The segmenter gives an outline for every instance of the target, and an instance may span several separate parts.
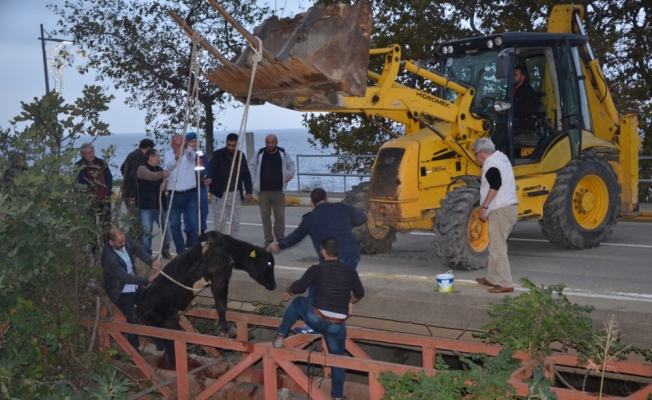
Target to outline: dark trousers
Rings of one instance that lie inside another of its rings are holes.
[[[126,317],[128,323],[134,324],[138,324],[139,322],[136,310],[136,304],[142,295],[143,291],[142,287],[138,287],[136,292],[128,293],[122,293],[115,304]],[[139,339],[138,335],[132,334],[128,334],[128,341],[138,352],[139,346]]]
[[[139,286],[136,292],[128,293],[122,293],[115,304],[125,316],[128,323],[135,324],[139,324],[139,320],[137,314],[136,305],[144,293],[144,289]],[[139,350],[139,336],[134,334],[128,334],[128,340],[134,349]],[[164,343],[162,339],[155,339],[156,349],[163,349]]]

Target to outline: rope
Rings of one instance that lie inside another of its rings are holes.
[[[186,135],[188,128],[190,116],[190,108],[191,100],[194,95],[196,114],[196,125],[198,129],[199,123],[199,103],[198,99],[199,75],[199,58],[197,54],[197,44],[204,38],[196,31],[192,36],[191,67],[189,70],[187,94],[186,95],[186,103],[184,111],[184,123],[182,133],[182,138],[181,149],[184,149],[186,144]],[[161,256],[164,243],[165,234],[169,225],[170,212],[167,212],[165,224],[161,226],[161,213],[159,213],[159,227],[162,226],[161,233],[161,240],[156,260]],[[176,170],[172,187],[169,204],[173,203],[176,185],[180,170],[179,166],[183,156],[183,152],[176,161],[172,170]],[[204,289],[207,285],[198,289],[186,286],[171,277],[161,270],[158,272],[172,282],[185,289],[198,292]],[[160,210],[162,210],[162,199],[159,195],[159,202]],[[200,204],[200,190],[198,186],[198,204]],[[207,247],[202,243],[204,253]],[[168,179],[164,179],[163,184],[166,185]],[[198,229],[202,228],[198,223]],[[193,72],[195,77],[193,80]]]
[[[255,36],[259,45],[259,49],[254,48],[249,42],[249,45],[253,52],[252,60],[253,62],[249,88],[242,120],[238,136],[238,139],[236,151],[236,156],[233,158],[225,193],[225,199],[222,206],[222,210],[218,227],[222,226],[227,203],[228,203],[229,190],[231,183],[233,171],[236,161],[238,165],[238,169],[236,173],[236,182],[238,182],[241,168],[241,162],[243,154],[240,150],[242,141],[240,140],[246,129],[252,90],[258,64],[262,59],[263,48],[262,41],[259,37]],[[237,187],[233,194],[233,199],[230,212],[228,234],[230,235],[232,226],[232,222],[235,206],[235,202],[237,194]]]

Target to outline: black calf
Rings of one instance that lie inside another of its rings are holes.
[[[233,268],[244,270],[257,282],[269,290],[274,290],[276,286],[274,275],[274,259],[271,253],[267,252],[262,248],[210,230],[200,237],[199,243],[173,259],[163,270],[168,275],[185,286],[200,288],[210,284],[219,318],[220,335],[226,336],[228,325],[225,317],[229,283]],[[137,306],[138,315],[142,323],[151,326],[177,330],[181,329],[178,319],[178,314],[187,309],[198,292],[181,287],[160,274],[147,288]],[[172,341],[166,341],[165,352],[169,366],[174,365],[174,346]]]

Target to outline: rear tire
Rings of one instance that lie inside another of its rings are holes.
[[[391,227],[381,230],[376,229],[373,234],[370,228],[374,226],[373,220],[369,214],[367,223],[353,227],[353,233],[359,245],[360,252],[363,254],[374,254],[387,252],[391,251],[392,243],[396,241],[396,230]],[[368,213],[370,208],[369,191],[369,183],[365,182],[355,186],[347,192],[343,203],[363,210]]]
[[[570,249],[584,249],[598,246],[611,232],[613,227],[617,222],[617,217],[620,206],[620,194],[621,188],[614,170],[604,158],[597,155],[592,151],[587,151],[582,153],[579,160],[572,160],[563,168],[559,172],[553,188],[544,205],[543,217],[539,222],[545,237],[552,243],[558,246]]]
[[[447,193],[447,197],[440,201],[441,207],[436,210],[436,220],[434,226],[435,236],[434,243],[437,255],[444,265],[451,268],[461,270],[478,270],[486,267],[488,263],[488,246],[489,242],[488,223],[479,220],[480,206],[480,192],[478,186],[467,185],[457,187]]]

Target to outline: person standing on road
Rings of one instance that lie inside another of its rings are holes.
[[[285,198],[284,193],[288,183],[295,175],[295,166],[289,154],[282,148],[278,146],[278,139],[273,133],[265,137],[265,147],[261,148],[251,161],[249,168],[252,175],[253,187],[253,194],[258,194],[258,203],[260,211],[265,239],[264,248],[274,242],[274,238],[278,241],[285,238]],[[271,219],[272,211],[274,215],[273,233]]]
[[[357,241],[352,231],[352,227],[360,225],[367,221],[367,215],[365,211],[342,203],[330,203],[324,189],[316,188],[310,193],[312,211],[303,215],[302,220],[298,227],[284,239],[270,244],[270,249],[276,253],[293,246],[309,235],[319,259],[321,255],[321,242],[328,237],[333,237],[338,240],[339,246],[338,261],[355,269],[360,261],[360,255]],[[314,333],[308,326],[294,330],[297,332]],[[309,288],[308,298],[312,300],[315,294],[313,286]]]
[[[150,139],[142,139],[138,148],[130,153],[126,158],[120,168],[123,178],[122,199],[129,215],[131,215],[140,226],[139,215],[139,210],[136,203],[136,199],[138,192],[137,172],[140,166],[146,164],[145,153],[154,147],[154,142]]]
[[[197,155],[195,163],[195,175],[198,168],[200,172],[199,174],[200,202],[200,221],[201,235],[207,230],[207,224],[206,224],[208,213],[208,189],[204,182],[207,175],[207,170],[210,164],[208,159],[205,154],[199,155],[200,154],[197,150],[199,144],[196,132],[191,132],[186,135],[186,139],[188,146],[194,149]],[[188,248],[192,246],[191,243],[190,233],[185,222],[185,215],[184,218],[184,230],[186,234],[186,243],[185,247]]]
[[[345,355],[346,327],[345,323],[349,313],[349,304],[358,302],[364,295],[364,288],[356,270],[338,261],[339,245],[338,240],[332,237],[327,237],[320,242],[320,254],[323,259],[319,264],[311,266],[300,279],[292,283],[284,292],[283,301],[287,302],[295,294],[304,292],[309,286],[315,288],[315,295],[314,302],[306,297],[296,297],[287,308],[273,343],[274,348],[282,348],[285,337],[294,323],[301,317],[308,326],[312,328],[315,332],[323,335],[329,353],[336,355]],[[345,376],[345,372],[343,368],[332,367],[332,385],[331,396],[335,399],[342,399]]]
[[[505,293],[514,291],[507,251],[507,240],[517,220],[518,214],[515,181],[511,164],[508,158],[501,151],[496,151],[493,142],[487,138],[480,138],[472,146],[475,158],[482,165],[481,188],[480,186],[481,204],[480,218],[483,222],[488,220],[489,246],[489,258],[486,278],[476,278],[476,282],[492,287],[487,290],[491,293]]]
[[[215,224],[214,229],[218,232],[222,232],[223,224],[231,217],[231,209],[235,203],[230,230],[230,235],[238,239],[242,199],[251,202],[252,194],[252,182],[245,155],[237,149],[238,135],[234,133],[227,134],[225,147],[214,151],[208,171],[208,177],[205,182],[212,196],[212,210]],[[238,177],[238,166],[234,161],[240,159],[240,169]],[[230,172],[231,179],[227,190]],[[221,216],[224,207],[224,217]],[[226,207],[223,206],[226,200]]]
[[[181,227],[181,214],[184,213],[187,217],[185,222],[190,233],[192,246],[198,242],[198,221],[197,182],[195,174],[195,160],[196,154],[193,148],[189,147],[187,141],[182,149],[183,135],[174,135],[172,139],[171,148],[165,155],[164,163],[165,169],[171,173],[167,182],[168,194],[168,201],[169,223],[177,254],[182,254],[186,248]],[[177,171],[177,161],[179,170]]]
[[[136,311],[136,305],[143,292],[143,287],[152,282],[158,275],[162,265],[153,259],[143,248],[128,237],[122,229],[115,227],[109,230],[107,243],[105,244],[102,252],[101,263],[103,270],[104,287],[108,297],[121,311],[126,318],[128,323],[138,324],[138,317]],[[154,273],[148,277],[138,275],[135,265],[135,257],[154,269]],[[139,340],[136,334],[128,334],[128,341],[137,351],[139,347]],[[157,342],[157,348],[162,348],[162,343]]]
[[[167,203],[164,180],[170,176],[170,172],[163,170],[160,166],[160,156],[157,150],[152,148],[148,150],[145,154],[146,163],[138,168],[137,173],[137,180],[138,188],[136,202],[139,211],[142,228],[142,242],[143,246],[150,256],[152,253],[151,247],[152,243],[152,234],[154,222],[158,223],[163,241],[163,245],[161,254],[163,258],[168,259],[173,258],[169,252],[170,243],[172,239],[171,231],[169,228],[165,229],[165,235],[162,234],[166,223],[167,215]]]

